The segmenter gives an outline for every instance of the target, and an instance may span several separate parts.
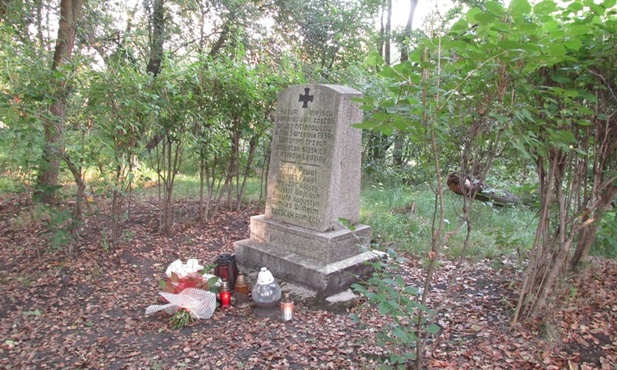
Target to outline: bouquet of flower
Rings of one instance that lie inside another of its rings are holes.
[[[162,299],[167,304],[150,306],[145,310],[147,315],[163,310],[169,314],[173,315],[171,320],[172,327],[177,328],[181,327],[196,319],[211,317],[216,307],[216,295],[210,291],[216,289],[220,279],[214,275],[204,274],[204,266],[200,265],[196,259],[189,259],[186,264],[179,259],[170,264],[166,271],[167,278],[159,282],[162,292],[159,293]]]
[[[216,291],[216,289],[220,284],[219,278],[214,275],[204,273],[204,266],[200,265],[196,259],[189,259],[186,264],[179,260],[177,260],[170,264],[166,271],[167,278],[159,281],[159,285],[162,291],[176,294],[187,288],[196,288],[205,290]]]
[[[173,328],[179,328],[187,324],[194,319],[209,318],[213,315],[216,305],[216,295],[211,292],[195,288],[186,288],[177,294],[162,292],[158,292],[169,303],[162,305],[152,305],[146,308],[146,315],[148,315],[163,310],[169,314],[173,315],[170,320]]]

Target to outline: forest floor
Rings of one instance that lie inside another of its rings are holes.
[[[0,368],[12,369],[373,369],[395,349],[377,345],[377,333],[392,323],[360,296],[343,308],[297,299],[294,321],[255,317],[250,311],[218,308],[211,319],[198,321],[178,330],[172,329],[164,311],[145,317],[145,307],[157,303],[158,281],[163,278],[167,265],[177,259],[195,258],[208,265],[221,253],[233,251],[232,242],[248,237],[249,216],[260,212],[255,207],[237,213],[224,211],[215,219],[203,225],[191,219],[196,215],[196,203],[185,201],[178,203],[177,231],[173,237],[163,237],[155,232],[157,209],[154,202],[143,202],[132,208],[130,220],[125,223],[122,246],[106,253],[99,232],[107,226],[103,217],[89,219],[82,232],[76,257],[69,257],[63,252],[52,253],[47,250],[48,229],[39,222],[27,222],[31,202],[18,196],[1,195],[0,203]],[[453,261],[443,260],[433,282],[429,305],[439,310],[435,321],[442,328],[426,345],[426,369],[617,369],[617,265],[615,261],[593,260],[588,270],[563,282],[567,292],[542,321],[511,326],[509,322],[524,270],[515,259],[494,261],[465,262],[457,270]],[[410,257],[400,274],[411,285],[423,281],[424,271],[418,258]],[[350,318],[352,312],[361,317],[361,325]]]

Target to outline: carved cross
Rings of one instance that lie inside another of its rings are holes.
[[[304,95],[300,94],[299,98],[299,102],[301,102],[303,103],[302,108],[308,108],[308,102],[313,102],[313,95],[309,95],[310,88],[305,88],[305,93]]]

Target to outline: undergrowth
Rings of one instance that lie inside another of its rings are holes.
[[[361,200],[361,222],[371,226],[373,230],[373,241],[383,246],[417,255],[425,255],[430,250],[432,217],[434,213],[434,194],[426,184],[412,187],[399,186],[388,186],[380,183],[366,185],[363,189]],[[535,210],[523,206],[501,207],[475,201],[471,215],[472,225],[472,233],[470,245],[466,255],[478,259],[497,259],[501,256],[516,254],[517,255],[530,246],[533,240],[535,228]],[[462,212],[463,198],[448,191],[445,194],[446,216],[446,231],[450,236],[443,248],[444,253],[451,258],[460,256],[467,226],[463,223]]]

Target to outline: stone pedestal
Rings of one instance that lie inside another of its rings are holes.
[[[236,260],[242,265],[257,268],[265,265],[277,278],[298,283],[311,289],[322,295],[330,295],[347,289],[351,284],[368,275],[373,270],[368,263],[380,255],[369,250],[371,233],[370,226],[358,224],[354,231],[343,229],[321,232],[269,219],[262,215],[251,217],[251,228],[250,239],[235,242]]]
[[[278,95],[268,179],[268,195],[264,215],[252,217],[250,238],[235,243],[237,261],[242,265],[258,268],[263,266],[268,267],[275,277],[304,285],[325,296],[347,289],[350,284],[369,274],[372,269],[366,262],[376,258],[377,253],[369,251],[371,232],[370,226],[358,224],[361,168],[361,131],[351,126],[362,121],[362,112],[353,98],[363,96],[359,92],[348,87],[333,85],[302,85],[289,87]]]

